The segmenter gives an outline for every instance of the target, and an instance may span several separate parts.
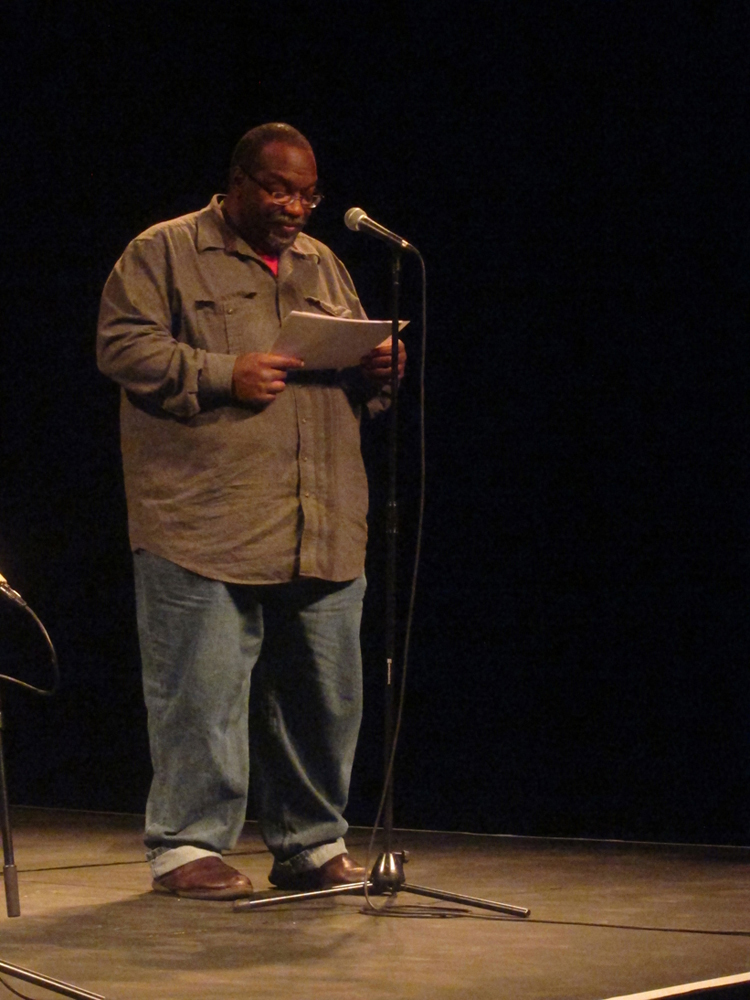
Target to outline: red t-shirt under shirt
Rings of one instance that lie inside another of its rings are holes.
[[[278,276],[279,256],[269,256],[261,254],[261,259],[264,261],[275,276]]]

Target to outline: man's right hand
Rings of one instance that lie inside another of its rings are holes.
[[[288,370],[303,369],[304,363],[299,359],[280,355],[250,352],[238,357],[235,362],[232,377],[232,393],[236,401],[262,407],[268,406],[284,389]]]

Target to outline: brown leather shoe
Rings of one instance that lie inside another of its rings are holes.
[[[288,873],[274,865],[269,876],[269,881],[277,887],[286,890],[306,891],[330,888],[334,886],[364,882],[366,878],[365,869],[357,864],[348,853],[343,853],[336,856],[318,868],[308,870],[297,873]]]
[[[180,897],[207,900],[233,900],[253,895],[253,888],[249,879],[243,874],[226,864],[218,856],[208,855],[175,868],[152,882],[153,891],[172,894]]]

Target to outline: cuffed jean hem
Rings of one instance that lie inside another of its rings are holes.
[[[174,848],[158,848],[147,853],[147,860],[150,864],[151,873],[153,878],[160,878],[176,868],[200,858],[210,856],[221,857],[220,853],[189,845],[181,845]]]
[[[272,869],[277,872],[284,872],[290,874],[297,874],[319,868],[335,857],[346,852],[346,846],[343,838],[339,838],[335,841],[322,844],[304,851],[283,862],[275,861]]]

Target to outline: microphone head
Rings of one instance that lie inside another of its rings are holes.
[[[351,207],[346,213],[344,218],[345,224],[351,231],[358,231],[360,227],[360,223],[367,218],[367,214],[360,208],[356,207]]]

